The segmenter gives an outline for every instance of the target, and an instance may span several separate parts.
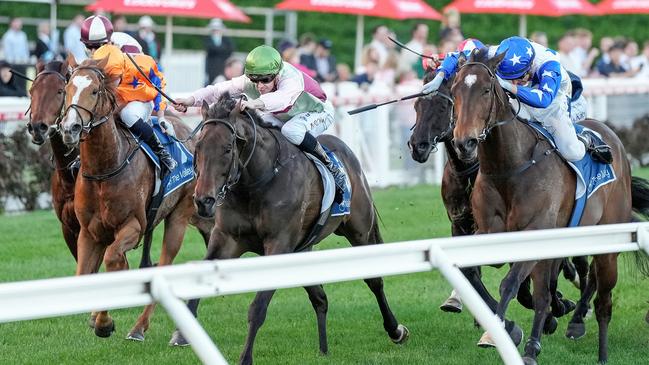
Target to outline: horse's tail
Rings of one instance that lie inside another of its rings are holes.
[[[371,242],[376,243],[382,243],[384,242],[379,228],[379,222],[385,228],[385,224],[376,207],[374,203],[372,203],[375,217],[374,223],[371,229],[372,231],[371,233],[372,237],[371,238]]]
[[[642,219],[649,219],[649,181],[640,177],[632,176],[631,186],[632,188],[632,210]],[[642,275],[649,278],[649,255],[644,250],[634,251],[634,256],[637,268]]]

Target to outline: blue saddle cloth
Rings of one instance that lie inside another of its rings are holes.
[[[574,170],[577,176],[577,180],[575,196],[575,204],[568,227],[573,227],[579,225],[586,203],[587,199],[601,187],[616,180],[615,173],[611,165],[599,162],[594,160],[588,152],[582,160],[573,162],[567,161],[568,165]],[[539,123],[534,121],[527,123],[540,133],[556,148],[556,145],[553,136]],[[573,124],[578,135],[587,128],[579,124]],[[598,132],[593,131],[595,136],[598,138],[600,143],[604,143]]]
[[[351,202],[351,184],[345,167],[341,161],[337,157],[334,152],[323,146],[325,151],[334,165],[338,167],[341,167],[344,172],[345,170],[346,180],[345,188],[343,191],[343,198],[340,204],[334,201],[331,207],[330,214],[332,216],[340,216],[350,214]],[[335,192],[335,185],[334,190]]]
[[[177,167],[172,171],[166,174],[162,182],[163,193],[165,197],[185,184],[194,179],[193,160],[193,155],[184,145],[176,140],[171,138],[163,132],[158,122],[157,116],[151,118],[154,131],[161,142],[177,162]],[[160,169],[160,163],[158,158],[148,145],[142,141],[141,148],[158,169]]]

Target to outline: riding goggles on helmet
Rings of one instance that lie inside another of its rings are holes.
[[[250,81],[256,84],[260,82],[264,84],[267,84],[271,82],[275,79],[276,75],[247,75],[250,80]]]

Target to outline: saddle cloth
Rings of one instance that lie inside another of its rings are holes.
[[[575,204],[571,218],[568,227],[578,226],[584,211],[587,199],[601,187],[616,180],[615,173],[611,165],[599,162],[594,160],[588,152],[582,160],[573,162],[567,161],[568,165],[573,169],[577,176],[577,181],[575,195]],[[527,123],[541,134],[556,148],[556,145],[552,136],[541,124],[535,121],[532,121]],[[600,134],[585,127],[579,124],[574,124],[577,134],[581,133],[585,130],[590,130],[598,138],[600,143],[604,143]]]
[[[154,131],[161,142],[177,162],[177,167],[172,171],[167,173],[161,183],[163,190],[164,198],[182,186],[194,179],[193,160],[193,155],[185,146],[176,139],[170,137],[162,131],[156,116],[151,118]],[[141,148],[160,171],[160,163],[158,158],[146,143],[141,142]],[[160,185],[156,184],[154,196],[158,191]]]
[[[331,161],[337,166],[342,168],[346,176],[346,185],[343,194],[343,199],[341,204],[334,202],[335,190],[335,185],[333,176],[327,167],[317,158],[311,154],[305,153],[306,156],[313,161],[317,169],[321,176],[323,184],[324,192],[321,204],[321,208],[320,212],[321,216],[325,214],[329,211],[329,216],[340,216],[350,214],[351,196],[351,184],[348,175],[344,166],[334,153],[327,148],[323,146],[324,149]]]

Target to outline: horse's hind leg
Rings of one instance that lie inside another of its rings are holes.
[[[378,277],[364,280],[376,298],[383,320],[384,328],[393,342],[399,344],[405,343],[409,336],[409,330],[403,325],[398,322],[390,308],[384,292],[382,278]],[[373,244],[384,243],[379,230],[376,214],[372,211],[372,215],[368,218],[362,217],[370,221],[363,221],[363,219],[353,215],[340,229],[352,246],[359,246]]]
[[[553,317],[550,311],[550,305],[552,297],[551,292],[551,285],[552,277],[558,275],[558,270],[561,260],[547,260],[540,262],[535,266],[531,276],[532,281],[534,285],[533,297],[534,303],[534,318],[530,336],[525,346],[525,355],[524,359],[525,364],[536,364],[536,359],[541,351],[541,337],[547,318]]]
[[[612,290],[615,286],[617,281],[617,254],[607,254],[605,255],[599,255],[594,257],[596,274],[597,278],[597,295],[594,302],[595,312],[599,327],[599,361],[602,365],[608,361],[608,325],[612,316]]]
[[[316,314],[319,338],[319,344],[320,352],[325,356],[328,352],[326,325],[326,319],[328,308],[328,304],[327,297],[322,285],[315,285],[313,286],[308,286],[304,287],[308,294],[308,295]]]
[[[170,265],[178,253],[182,243],[185,234],[188,221],[187,214],[177,214],[178,210],[176,210],[171,215],[166,218],[164,229],[163,244],[160,257],[159,266]],[[138,341],[144,341],[145,337],[145,332],[149,329],[150,318],[154,311],[156,304],[147,305],[135,324],[126,337],[126,339]]]
[[[597,288],[597,279],[595,275],[594,263],[591,265],[585,285],[568,326],[566,333],[566,337],[570,339],[576,340],[584,336],[586,332],[584,321],[585,316],[587,315],[590,304],[589,304]]]

